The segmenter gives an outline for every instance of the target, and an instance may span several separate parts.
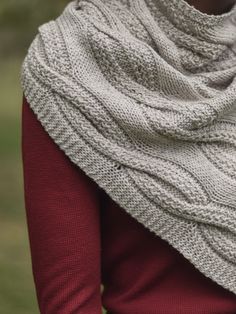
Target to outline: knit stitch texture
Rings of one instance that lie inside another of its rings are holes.
[[[22,87],[28,102],[47,132],[69,158],[89,176],[132,216],[179,251],[202,273],[220,285],[236,294],[236,5],[228,12],[221,15],[209,15],[199,11],[182,0],[82,0],[70,2],[58,18],[40,26],[38,32],[29,49],[22,66]]]

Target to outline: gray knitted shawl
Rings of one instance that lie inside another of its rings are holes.
[[[40,122],[51,137],[72,161],[77,165],[134,218],[174,247],[202,273],[220,285],[236,294],[236,5],[226,13],[219,15],[209,15],[199,11],[182,0],[82,0],[70,2],[58,18],[40,26],[38,32],[29,49],[22,66],[22,85],[25,96]]]

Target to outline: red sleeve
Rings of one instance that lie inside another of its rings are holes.
[[[100,224],[98,188],[95,182],[90,179],[80,168],[73,164],[65,154],[53,141],[37,119],[34,113],[24,97],[22,107],[22,154],[25,204],[33,274],[39,307],[42,314],[102,314],[101,300],[100,247]]]

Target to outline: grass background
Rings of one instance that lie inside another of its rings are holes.
[[[0,194],[0,228],[1,232],[0,243],[0,313],[7,314],[34,314],[38,313],[31,268],[28,237],[26,225],[26,220],[24,206],[21,150],[21,99],[22,99],[19,81],[19,70],[21,62],[21,58],[16,56],[6,57],[1,59],[0,64],[1,75],[0,76],[0,99],[1,103],[0,110],[0,162],[1,167]]]
[[[24,206],[23,175],[21,149],[21,126],[22,92],[20,84],[20,68],[25,54],[30,43],[37,31],[37,27],[41,24],[57,16],[68,1],[64,0],[1,0],[0,5],[0,117],[0,171],[1,175],[0,186],[0,228],[1,232],[0,243],[0,314],[39,314],[35,290],[32,273],[28,233],[26,222],[26,215]]]

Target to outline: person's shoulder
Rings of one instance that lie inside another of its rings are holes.
[[[57,70],[57,69],[61,69],[63,58],[65,59],[65,42],[62,31],[64,21],[67,19],[68,11],[71,11],[71,7],[72,3],[69,3],[60,14],[53,19],[49,20],[44,23],[39,25],[35,36],[30,43],[26,52],[24,59],[22,63],[21,72],[23,77],[27,77],[30,71],[36,76],[40,75],[45,72],[49,68]]]

